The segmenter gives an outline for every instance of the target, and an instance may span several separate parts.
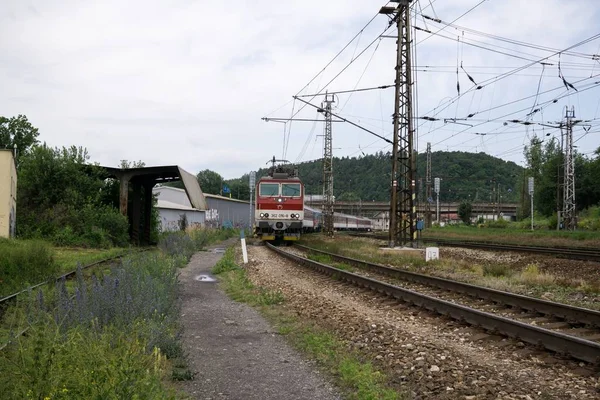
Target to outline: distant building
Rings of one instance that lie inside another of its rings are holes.
[[[208,205],[206,222],[208,226],[217,227],[249,228],[254,222],[254,218],[250,217],[254,215],[254,201],[252,204],[252,209],[250,209],[250,205],[248,201],[239,200],[217,195],[205,194],[205,198]]]
[[[157,195],[158,199],[157,207],[160,217],[162,230],[175,230],[179,229],[179,220],[186,214],[188,225],[199,224],[209,227],[218,228],[223,227],[246,228],[251,224],[249,216],[254,215],[254,203],[251,211],[249,202],[230,198],[222,196],[203,193],[207,204],[207,209],[203,212],[192,207],[184,190],[177,188],[166,186],[153,187],[153,193]]]
[[[0,149],[0,237],[9,238],[15,237],[16,229],[16,219],[17,175],[16,166],[12,150]]]
[[[191,204],[185,190],[167,186],[158,186],[153,188],[153,194],[157,195],[157,207],[159,214],[160,227],[162,231],[172,231],[179,230],[181,226],[180,222],[185,218],[188,226],[205,225],[206,212],[195,208]]]

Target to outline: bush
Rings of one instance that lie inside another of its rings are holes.
[[[483,275],[486,276],[500,277],[505,276],[509,276],[513,273],[509,266],[501,264],[488,264],[490,265],[485,265],[483,268]]]
[[[0,370],[5,371],[0,377],[0,386],[7,391],[3,393],[7,399],[36,398],[68,399],[73,398],[145,398],[168,399],[175,398],[174,393],[163,386],[162,380],[169,372],[166,358],[180,358],[184,355],[179,342],[180,330],[177,322],[179,314],[177,277],[175,261],[172,257],[156,253],[134,254],[124,259],[121,266],[112,269],[109,274],[101,277],[92,276],[91,282],[85,282],[81,269],[77,271],[76,282],[68,287],[64,280],[57,282],[55,291],[45,298],[41,291],[30,301],[27,316],[31,326],[27,336],[21,336],[15,345],[10,345],[0,353]]]
[[[508,227],[509,226],[509,222],[506,220],[502,219],[498,219],[498,220],[487,221],[484,225],[488,228],[499,228],[503,229]]]
[[[40,283],[57,274],[60,266],[55,263],[51,249],[46,243],[39,241],[23,241],[0,239],[0,296],[8,295],[24,288],[29,285]]]
[[[47,399],[121,399],[146,398],[149,393],[153,399],[176,399],[175,395],[172,391],[163,387],[161,380],[167,372],[166,360],[158,349],[148,352],[143,341],[139,340],[137,334],[112,328],[96,331],[80,328],[72,329],[61,335],[57,326],[48,320],[30,328],[29,335],[18,338],[19,346],[9,346],[0,356],[0,368],[4,371],[0,376],[0,385],[3,389],[3,398],[16,400],[28,398]]]

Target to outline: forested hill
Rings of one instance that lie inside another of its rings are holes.
[[[441,177],[441,201],[458,201],[462,200],[481,201],[489,201],[493,186],[497,189],[499,184],[502,201],[518,202],[523,180],[523,168],[512,162],[508,162],[483,153],[451,152],[432,152],[432,178]],[[333,158],[334,176],[334,194],[337,200],[388,201],[389,197],[391,162],[390,153],[381,153],[357,157]],[[318,160],[299,164],[299,175],[306,186],[306,194],[322,194],[322,161]],[[419,154],[417,161],[417,194],[425,199],[426,154]],[[268,174],[266,169],[262,169],[257,172],[257,177]]]

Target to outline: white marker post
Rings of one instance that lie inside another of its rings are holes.
[[[439,259],[439,248],[437,247],[427,247],[426,250],[425,254],[425,258],[426,262],[427,262]]]
[[[244,264],[247,264],[248,262],[248,258],[246,244],[244,230],[242,230],[244,229],[240,230],[241,242],[243,256],[243,260]]]

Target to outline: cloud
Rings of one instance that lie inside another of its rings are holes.
[[[87,147],[94,160],[106,165],[117,165],[120,159],[143,160],[149,165],[178,164],[192,172],[209,168],[231,178],[261,167],[274,154],[280,157],[283,145],[283,124],[262,122],[260,118],[289,101],[342,47],[373,16],[384,2],[350,0],[286,2],[131,1],[7,0],[0,11],[0,107],[3,115],[25,114],[41,131],[41,139],[52,145],[81,145]],[[489,33],[562,49],[593,34],[600,6],[593,1],[576,0],[567,7],[557,0],[486,2],[457,22],[461,25]],[[433,36],[418,47],[416,64],[426,71],[418,71],[418,117],[435,109],[443,98],[456,96],[456,63],[462,61],[465,69],[480,83],[526,61],[459,44],[454,40]],[[540,66],[523,71],[533,76],[513,76],[466,95],[438,116],[442,118],[456,118],[480,111],[479,120],[492,119],[532,105],[534,99],[488,112],[488,108],[535,94],[541,71]],[[460,131],[467,126],[419,121],[419,148],[424,150],[426,141],[436,143],[434,150],[448,149],[502,153],[525,141],[525,129],[511,127],[507,134],[482,136]],[[395,40],[382,38],[375,53],[372,46],[330,85],[331,91],[390,84],[394,81]],[[337,111],[379,134],[391,134],[393,106],[393,89],[338,96]],[[341,156],[388,149],[387,144],[351,126],[336,123],[334,130],[334,153]],[[286,157],[293,162],[305,147],[304,160],[321,156],[322,123],[293,123]],[[381,15],[303,93],[318,91],[388,25]],[[590,89],[544,109],[543,120],[560,120],[563,106],[570,102],[578,108],[578,115],[594,118],[598,92]],[[473,0],[443,1],[433,3],[438,17],[449,22],[477,3]],[[583,77],[590,74],[592,61],[566,57],[565,75]],[[555,64],[545,70],[541,91],[561,86]],[[495,42],[508,48],[507,53],[518,49],[539,56],[549,53]],[[505,126],[490,122],[477,129],[501,133]],[[598,145],[597,134],[588,134],[580,143],[585,146]],[[317,111],[307,106],[297,117],[314,118]],[[292,109],[290,104],[271,116],[290,117]],[[463,32],[449,27],[441,33],[454,39]],[[461,70],[459,76],[462,89],[467,90],[471,84]],[[577,50],[592,53],[597,52],[598,41]],[[489,43],[489,39],[466,33],[464,37]],[[508,153],[508,158],[521,161],[521,152]],[[422,1],[425,15],[434,13]],[[416,40],[422,40],[429,35],[419,31]],[[425,22],[419,18],[416,25],[425,28]],[[520,111],[514,118],[524,118],[526,113]],[[543,102],[556,92],[539,98]]]

